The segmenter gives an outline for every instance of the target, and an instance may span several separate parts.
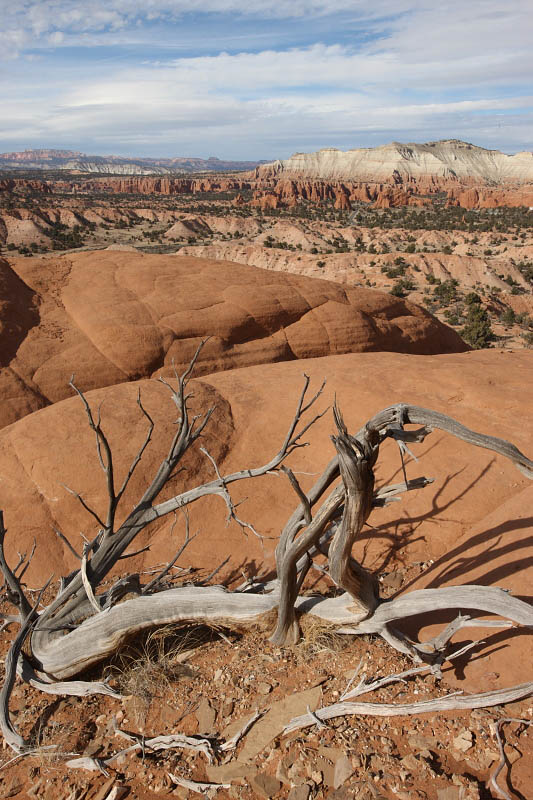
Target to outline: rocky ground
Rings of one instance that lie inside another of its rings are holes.
[[[31,598],[53,571],[56,578],[76,566],[73,555],[52,531],[58,527],[78,542],[80,530],[92,535],[83,510],[59,484],[74,483],[98,508],[104,500],[101,476],[90,457],[94,439],[77,398],[69,398],[68,379],[74,370],[95,408],[99,406],[116,450],[116,471],[126,471],[145,433],[145,418],[135,416],[138,389],[158,426],[142,466],[148,475],[156,469],[175,426],[165,387],[148,378],[171,375],[173,358],[182,367],[204,334],[213,334],[199,365],[194,403],[218,407],[204,442],[225,473],[268,458],[283,435],[305,371],[316,385],[328,378],[325,406],[337,396],[351,431],[379,409],[395,402],[413,402],[448,413],[471,427],[510,439],[531,457],[530,409],[533,326],[533,229],[525,210],[428,207],[339,209],[329,202],[275,208],[237,191],[219,195],[3,198],[0,214],[0,330],[4,338],[0,360],[3,401],[0,437],[0,501],[9,531],[5,546],[10,564],[38,538],[39,550],[26,576]],[[506,762],[496,781],[512,800],[529,800],[533,779],[533,707],[530,700],[491,709],[396,717],[348,716],[288,734],[283,729],[293,717],[338,701],[357,669],[370,680],[408,670],[413,664],[379,639],[342,635],[307,623],[300,644],[280,649],[269,644],[266,630],[166,629],[137,639],[89,677],[107,677],[123,698],[54,698],[17,683],[11,701],[14,722],[34,749],[21,759],[5,747],[0,753],[0,796],[24,800],[108,800],[180,797],[400,800],[487,800],[504,795],[489,783],[501,760],[499,730]],[[355,554],[379,579],[383,598],[406,589],[467,582],[500,586],[530,600],[531,486],[509,463],[437,433],[421,448],[421,465],[409,461],[409,474],[436,476],[436,484],[384,509]],[[230,552],[231,562],[213,578],[231,586],[272,567],[274,543],[296,500],[288,483],[270,476],[234,496],[245,505],[265,539],[246,538],[238,526],[226,527],[215,497],[191,512],[191,526],[202,531],[172,575],[174,584],[205,579]],[[474,655],[446,666],[441,679],[429,671],[363,695],[367,702],[414,702],[458,690],[476,693],[530,680],[531,638],[526,631],[488,633],[482,628]],[[305,489],[331,456],[331,416],[318,421],[309,447],[298,451],[295,463]],[[161,523],[149,551],[133,557],[127,564],[147,579],[175,546],[174,526]],[[169,487],[210,480],[213,466],[197,453]],[[380,483],[401,479],[397,450],[391,445],[377,474]],[[147,739],[182,734],[203,752],[177,747],[155,752]],[[336,591],[318,569],[307,579],[307,593]],[[234,748],[222,749],[257,711],[262,713]],[[67,761],[87,757],[93,767],[116,755],[103,773]],[[4,658],[13,634],[13,625],[0,631],[0,647]],[[145,475],[137,474],[128,492],[142,492]],[[484,349],[469,353],[459,334]],[[459,634],[456,646],[471,640]]]
[[[16,687],[12,703],[15,723],[35,747],[35,752],[17,761],[6,748],[0,769],[3,797],[86,800],[105,800],[119,786],[141,800],[167,795],[194,798],[198,793],[170,779],[229,784],[229,788],[199,790],[203,796],[305,798],[425,798],[439,800],[498,797],[484,785],[500,763],[496,724],[507,717],[529,721],[533,714],[531,700],[492,709],[391,718],[348,716],[286,735],[282,729],[295,716],[337,701],[361,662],[368,681],[409,669],[413,664],[376,638],[346,636],[306,623],[302,641],[293,648],[273,648],[262,628],[240,635],[227,630],[168,630],[138,640],[88,677],[108,676],[124,698],[52,699],[23,684]],[[436,484],[378,512],[356,554],[378,577],[384,598],[404,589],[463,582],[499,585],[526,599],[530,584],[530,483],[511,465],[478,448],[458,446],[452,438],[437,433],[415,452],[421,463],[409,462],[407,474],[436,476]],[[446,410],[465,424],[510,438],[526,453],[531,452],[531,436],[527,405],[532,378],[530,354],[489,350],[427,357],[393,353],[357,353],[306,360],[305,368],[315,385],[328,377],[327,404],[335,391],[351,430],[388,402],[415,397],[423,406]],[[76,543],[79,529],[91,535],[83,509],[58,485],[67,479],[99,508],[105,491],[92,451],[93,437],[75,397],[29,415],[0,432],[0,499],[9,529],[7,552],[11,563],[39,537],[39,550],[28,572],[29,587],[40,585],[51,573],[67,573],[76,562],[51,531],[55,524]],[[202,377],[194,386],[196,404],[216,401],[219,410],[204,444],[225,472],[267,459],[282,435],[301,380],[301,360],[225,371]],[[223,522],[223,510],[214,502],[191,508],[191,530],[201,532],[174,573],[174,582],[201,581],[231,552],[233,560],[214,579],[234,584],[271,568],[275,538],[295,503],[289,484],[272,477],[234,493],[236,501],[250,498],[240,511],[267,538],[262,542]],[[455,639],[454,647],[481,638],[473,656],[444,669],[441,682],[428,672],[363,696],[367,702],[413,702],[457,690],[476,693],[528,680],[532,641],[527,632],[491,633],[483,629]],[[137,387],[163,436],[157,436],[131,489],[136,494],[163,454],[173,428],[167,393],[152,380],[109,387],[87,394],[91,404],[101,405],[105,426],[115,446],[117,475],[127,468],[145,429],[134,413]],[[116,729],[142,737],[176,734],[207,738],[215,751],[238,731],[256,710],[265,711],[234,751],[223,752],[210,764],[205,754],[175,749],[153,754],[149,746],[120,756],[101,774],[65,764],[68,760],[85,756],[106,759],[131,745]],[[498,780],[514,800],[528,798],[533,760],[532,730],[524,723],[504,724],[506,765]],[[305,488],[329,457],[330,416],[321,419],[293,465]],[[150,551],[127,562],[146,581],[177,546],[173,524],[160,527]],[[377,474],[378,483],[399,480],[398,450],[390,445]],[[197,482],[210,478],[209,463],[199,457],[188,464],[185,480]],[[311,573],[307,592],[335,590],[320,572]],[[9,628],[0,635],[4,653],[13,634]]]
[[[125,797],[137,800],[154,800],[161,797],[273,798],[297,800],[312,798],[375,800],[485,800],[499,796],[485,786],[501,760],[496,725],[508,717],[531,720],[533,709],[527,701],[510,707],[407,717],[340,717],[327,724],[285,734],[283,729],[293,717],[338,701],[350,682],[365,674],[368,681],[407,670],[413,665],[381,642],[336,635],[319,628],[307,631],[305,641],[293,648],[275,648],[266,643],[263,631],[239,636],[219,630],[174,631],[169,628],[134,643],[102,671],[123,694],[123,700],[65,698],[51,699],[28,687],[17,686],[12,701],[15,725],[31,740],[34,750],[23,759],[13,761],[13,754],[4,750],[0,758],[0,795],[5,798],[41,800],[100,800]],[[507,765],[499,777],[500,786],[513,786],[513,798],[529,798],[533,752],[533,731],[523,722],[508,722],[502,730]],[[413,703],[446,693],[447,685],[428,672],[364,695],[364,702]],[[213,749],[213,756],[177,747],[155,753],[143,740],[179,732]],[[419,567],[394,569],[381,576],[384,596],[419,571]],[[117,756],[103,774],[67,765],[68,760],[86,756],[102,760]],[[234,750],[219,749],[258,712],[262,714]],[[120,732],[132,734],[140,745],[135,751],[119,754],[133,743]],[[175,779],[220,785],[190,788]],[[10,636],[2,633],[2,648],[6,647]]]
[[[162,252],[222,259],[269,269],[331,279],[344,285],[374,287],[404,297],[422,305],[467,337],[475,346],[495,345],[506,348],[530,346],[533,338],[531,289],[533,270],[533,216],[524,209],[509,208],[468,210],[444,206],[433,199],[428,207],[376,208],[369,203],[357,205],[353,211],[335,209],[331,201],[312,203],[298,202],[291,207],[270,209],[263,203],[235,191],[174,196],[154,195],[136,198],[132,195],[85,197],[64,196],[27,201],[17,207],[15,196],[0,212],[0,239],[4,256],[76,249],[133,248],[152,253]],[[471,312],[467,296],[477,294],[487,318],[481,335]]]

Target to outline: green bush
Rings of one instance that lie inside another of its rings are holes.
[[[495,337],[491,327],[490,319],[488,313],[480,304],[474,303],[469,306],[465,325],[461,332],[463,339],[475,349],[480,349],[488,347]]]
[[[505,325],[513,325],[516,321],[516,314],[512,308],[507,308],[500,317],[500,321]]]
[[[412,291],[416,288],[414,283],[408,278],[402,278],[396,282],[390,291],[391,295],[402,298],[406,296],[408,292]]]
[[[457,298],[457,288],[459,284],[456,279],[449,279],[436,286],[434,290],[434,294],[443,307],[448,305]]]

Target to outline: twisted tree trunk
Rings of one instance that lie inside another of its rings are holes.
[[[89,507],[79,494],[74,493],[101,527],[97,537],[85,547],[79,569],[62,579],[57,597],[38,616],[23,592],[21,564],[13,571],[7,564],[2,547],[5,531],[0,513],[0,562],[7,599],[18,608],[18,616],[8,618],[6,625],[18,618],[21,628],[6,659],[6,678],[0,698],[0,726],[9,745],[20,752],[25,745],[9,718],[9,698],[16,674],[51,693],[59,680],[63,693],[111,692],[104,683],[63,682],[116,651],[126,639],[141,630],[167,624],[204,623],[241,629],[257,624],[274,631],[270,640],[281,645],[296,642],[300,635],[298,615],[311,614],[350,633],[375,633],[416,659],[431,659],[441,654],[452,633],[447,630],[429,644],[410,641],[391,627],[393,621],[431,609],[473,608],[507,617],[519,624],[533,625],[533,607],[497,589],[485,587],[461,587],[413,592],[390,602],[380,600],[375,579],[352,557],[352,548],[373,508],[383,506],[400,493],[428,486],[430,479],[406,480],[402,483],[374,490],[374,469],[382,442],[389,437],[397,441],[403,454],[406,442],[420,442],[436,428],[508,458],[529,478],[533,477],[533,462],[506,440],[474,432],[441,413],[402,403],[380,411],[353,436],[349,434],[337,407],[333,411],[338,435],[332,437],[337,453],[307,494],[283,462],[303,443],[301,439],[321,414],[304,423],[303,418],[321,394],[323,387],[307,402],[307,378],[281,449],[265,465],[222,476],[213,460],[216,479],[157,504],[157,498],[187,450],[196,442],[211,417],[212,409],[190,421],[186,387],[199,350],[185,373],[177,378],[177,388],[169,387],[180,417],[173,441],[153,480],[123,523],[115,530],[117,508],[151,438],[153,423],[138,397],[139,408],[148,421],[147,435],[118,490],[111,449],[99,418],[95,419],[84,394],[71,383],[84,405],[88,421],[96,436],[98,458],[106,480],[108,503],[104,515]],[[144,588],[132,580],[123,579],[101,594],[98,587],[139,533],[154,521],[207,495],[218,494],[227,506],[228,516],[254,532],[252,527],[238,518],[229,491],[234,482],[284,470],[300,502],[281,533],[276,553],[278,580],[229,592],[220,587],[190,586],[159,590],[170,564]],[[345,593],[335,598],[303,597],[298,593],[315,554],[326,554],[330,577]],[[138,596],[118,604],[121,598],[133,589]],[[29,655],[22,655],[22,646],[28,638]],[[417,430],[405,430],[404,424],[422,425]]]

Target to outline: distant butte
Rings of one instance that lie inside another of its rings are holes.
[[[449,139],[422,144],[394,142],[374,148],[363,148],[344,151],[333,148],[325,148],[313,153],[297,153],[285,160],[279,160],[257,167],[254,172],[255,178],[284,177],[296,176],[328,180],[387,181],[402,183],[426,178],[470,180],[492,183],[518,182],[522,183],[533,182],[533,152],[523,152],[512,155],[507,155],[497,150],[488,150],[469,143],[454,139]]]

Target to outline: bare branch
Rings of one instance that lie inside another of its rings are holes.
[[[197,531],[191,538],[190,534],[189,515],[187,509],[183,509],[183,513],[185,518],[185,538],[184,542],[175,555],[155,577],[155,578],[142,588],[141,594],[145,595],[162,581],[166,576],[180,557],[186,548],[190,543],[198,534]],[[170,529],[170,533],[172,536],[176,522],[175,518]]]
[[[8,597],[9,601],[17,605],[23,618],[28,617],[31,612],[31,606],[22,589],[20,582],[8,565],[5,557],[4,548],[4,540],[7,532],[4,525],[3,512],[4,511],[0,510],[0,568],[2,571],[8,591]]]
[[[83,584],[88,600],[93,608],[97,613],[101,613],[101,607],[96,599],[89,579],[87,575],[87,556],[90,549],[88,543],[84,544],[80,570]]]
[[[227,752],[236,748],[240,741],[248,732],[251,728],[266,712],[257,710],[238,732],[230,739],[220,746],[220,750],[223,752]]]
[[[317,710],[312,715],[308,714],[293,718],[285,728],[283,733],[287,733],[316,724],[316,716],[321,722],[347,715],[388,716],[416,715],[447,710],[463,710],[479,708],[485,708],[512,702],[533,695],[533,682],[528,682],[511,688],[464,696],[457,692],[438,698],[407,704],[365,703],[340,702]]]
[[[17,664],[17,674],[26,682],[35,688],[47,694],[63,696],[75,696],[84,697],[96,695],[106,695],[117,699],[121,699],[122,695],[111,688],[107,683],[103,682],[71,681],[66,682],[58,681],[51,683],[40,679],[38,675],[22,653]]]
[[[229,555],[212,570],[198,585],[203,585],[208,584],[211,579],[217,575],[220,570],[230,561],[231,555]]]
[[[26,616],[18,634],[13,641],[6,656],[4,683],[0,692],[0,726],[5,742],[17,753],[22,753],[28,746],[11,722],[9,708],[9,702],[16,678],[18,661],[23,645],[33,626],[37,615],[37,611],[43,594],[50,583],[51,578],[40,591],[35,603]]]
[[[76,551],[72,545],[62,532],[56,528],[52,529],[60,539],[67,547],[70,551],[77,559],[81,561],[82,555]]]
[[[108,440],[101,426],[101,408],[98,409],[98,420],[95,422],[90,406],[84,394],[74,383],[74,377],[73,375],[68,385],[78,394],[84,406],[89,423],[90,428],[95,432],[97,451],[100,464],[106,476],[108,499],[108,508],[106,524],[101,526],[108,532],[112,532],[113,528],[117,502],[115,491],[113,458],[111,448]]]
[[[510,723],[518,723],[527,726],[531,725],[533,721],[507,717],[496,721],[494,730],[496,737],[500,755],[500,760],[494,771],[487,782],[486,787],[496,792],[498,796],[504,800],[512,800],[511,795],[497,784],[497,779],[501,771],[504,767],[506,763],[506,759],[502,737],[500,732],[502,725]]]
[[[154,752],[165,750],[178,748],[197,751],[204,754],[209,763],[213,763],[214,759],[213,748],[208,738],[196,736],[188,736],[181,734],[161,735],[145,739],[144,735],[132,734],[116,728],[116,733],[130,741],[135,742],[137,747]],[[108,759],[105,763],[107,766],[111,759]]]
[[[63,483],[63,488],[78,500],[82,506],[87,512],[91,514],[101,528],[104,529],[105,525],[99,516],[86,502],[80,494]]]
[[[371,574],[362,568],[351,556],[353,546],[372,509],[373,502],[374,482],[373,464],[375,460],[373,453],[373,441],[370,433],[356,449],[357,441],[350,438],[338,407],[335,405],[334,412],[338,434],[333,440],[338,456],[341,475],[345,491],[345,499],[342,523],[334,536],[329,549],[329,573],[336,584],[349,592],[353,598],[355,607],[365,617],[373,612],[379,601],[377,583]]]
[[[25,563],[20,573],[17,577],[20,583],[23,577],[30,565],[33,559],[34,555],[36,551],[36,540],[34,537],[33,542],[32,549],[29,556],[26,561],[26,556],[24,556]]]
[[[311,506],[306,494],[303,491],[292,470],[284,465],[279,469],[285,474],[286,474],[294,490],[301,502],[305,523],[310,524],[312,520]]]
[[[426,487],[434,482],[434,478],[421,477],[409,480],[405,483],[389,485],[382,487],[375,492],[373,498],[373,507],[381,507],[390,503],[395,496],[402,493]]]
[[[153,420],[144,407],[141,400],[141,393],[139,388],[137,398],[137,404],[142,413],[149,420],[149,427],[145,439],[142,444],[132,462],[126,476],[116,497],[116,506],[119,503],[129,483],[129,482],[141,460],[144,453],[150,442],[155,424]]]
[[[202,794],[206,792],[223,788],[227,789],[231,788],[231,784],[221,784],[193,781],[177,776],[171,773],[167,773],[171,781],[176,785],[181,786],[198,794]]]

